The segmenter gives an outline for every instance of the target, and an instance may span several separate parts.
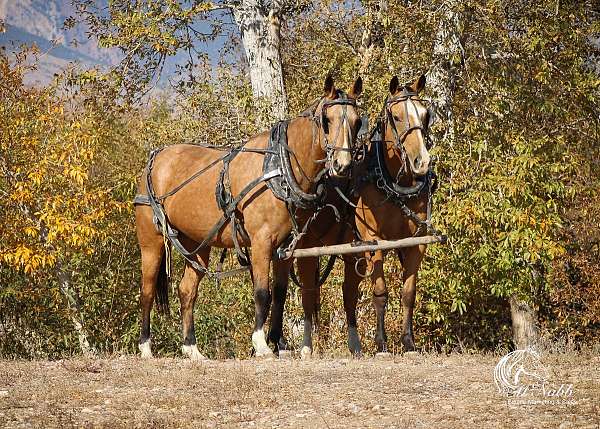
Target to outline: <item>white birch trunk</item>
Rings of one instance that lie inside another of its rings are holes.
[[[382,23],[383,17],[387,10],[387,0],[379,0],[379,2],[373,6],[367,8],[367,12],[368,16],[366,25],[363,31],[359,52],[361,56],[361,63],[359,67],[359,76],[366,77],[375,56],[376,48],[383,43],[382,38]]]
[[[67,299],[71,315],[71,320],[78,337],[80,349],[83,355],[87,357],[95,356],[95,351],[91,346],[86,332],[80,317],[81,313],[81,306],[74,294],[72,287],[71,276],[65,271],[59,267],[57,270],[57,277],[61,291]]]
[[[72,286],[71,275],[63,269],[59,264],[56,268],[55,272],[59,285],[61,291],[67,299],[71,315],[71,320],[78,337],[81,352],[85,356],[94,356],[96,353],[95,349],[91,346],[86,332],[80,317],[81,313],[81,306],[76,298]],[[43,243],[47,243],[48,230],[42,221],[37,218],[28,207],[23,205],[19,207],[23,214],[29,218],[40,227],[40,239]]]
[[[249,68],[250,78],[254,97],[267,103],[269,120],[284,119],[287,113],[287,98],[284,85],[280,46],[281,8],[278,2],[267,2],[259,0],[242,0],[233,10],[233,14],[239,28]]]
[[[456,82],[457,71],[461,64],[463,55],[463,51],[461,42],[463,14],[460,9],[461,2],[453,0],[444,2],[441,12],[442,16],[439,23],[434,43],[431,66],[427,76],[427,84],[432,95],[432,101],[437,121],[441,121],[441,129],[431,136],[435,144],[442,140],[452,147],[455,137],[454,119],[452,113]]]

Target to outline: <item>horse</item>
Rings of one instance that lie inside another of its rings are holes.
[[[354,240],[400,239],[416,235],[428,226],[428,211],[435,180],[430,167],[431,159],[429,154],[427,134],[430,117],[430,112],[419,97],[426,84],[426,77],[422,75],[412,83],[400,86],[398,78],[394,75],[389,84],[389,92],[375,132],[384,138],[374,137],[368,145],[368,151],[364,161],[356,167],[347,193],[332,192],[328,203],[342,207],[349,204],[354,205],[352,219],[346,221],[346,225],[335,218],[330,211],[320,213],[301,242],[301,247],[308,247],[337,244]],[[375,309],[377,324],[375,339],[377,353],[387,354],[387,339],[384,320],[388,296],[383,270],[384,252],[375,250],[360,257],[343,254],[344,266],[343,296],[348,328],[348,348],[353,355],[361,356],[361,342],[357,331],[356,308],[359,295],[359,285],[363,277],[370,275],[373,285],[373,304]],[[402,297],[403,317],[402,344],[405,351],[415,350],[412,322],[416,293],[417,274],[426,249],[425,244],[413,247],[400,249],[396,251],[403,267],[403,292]],[[312,336],[313,322],[317,316],[319,304],[319,262],[315,256],[297,259],[305,321],[304,337],[300,355],[305,359],[312,355]]]
[[[280,121],[271,131],[258,134],[241,147],[223,153],[219,148],[188,144],[171,145],[152,153],[147,166],[138,182],[138,194],[135,201],[136,230],[141,253],[142,277],[140,302],[142,310],[139,346],[142,357],[151,359],[150,314],[156,297],[158,310],[168,311],[169,250],[172,245],[185,257],[185,269],[178,288],[182,322],[182,353],[193,360],[206,359],[197,348],[193,312],[199,282],[208,272],[211,247],[235,248],[239,259],[249,265],[254,288],[255,318],[252,344],[256,357],[268,357],[274,355],[267,343],[264,328],[272,298],[269,288],[269,270],[272,261],[274,273],[288,269],[289,261],[273,260],[274,251],[291,235],[298,235],[297,226],[308,219],[318,203],[317,183],[326,173],[332,177],[344,177],[351,167],[351,156],[360,124],[356,101],[362,90],[362,79],[358,77],[349,93],[336,89],[333,78],[329,75],[324,81],[324,95],[303,114],[289,122]],[[283,310],[277,298],[286,292],[276,281],[273,287],[273,306],[269,341],[280,343]]]

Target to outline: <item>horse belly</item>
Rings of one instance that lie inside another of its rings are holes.
[[[208,245],[220,247],[233,247],[233,241],[231,237],[231,227],[227,221],[218,231],[213,231],[214,228],[223,217],[223,213],[217,204],[214,192],[214,182],[208,181],[204,187],[201,180],[197,186],[191,186],[185,191],[182,189],[166,208],[169,220],[177,231],[197,243],[203,242],[205,239],[210,238]]]

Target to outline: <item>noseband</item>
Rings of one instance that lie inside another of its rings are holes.
[[[404,146],[404,142],[409,134],[415,130],[420,130],[425,141],[426,148],[430,150],[431,142],[428,132],[428,127],[426,127],[417,115],[418,124],[411,125],[408,110],[409,103],[414,107],[416,112],[418,113],[414,100],[423,104],[423,100],[419,98],[417,93],[406,88],[404,88],[401,94],[387,99],[384,106],[384,113],[382,113],[383,123],[382,136],[385,136],[385,127],[386,123],[390,124],[394,137],[394,144],[395,148],[401,151],[401,158],[403,162],[403,168],[399,172],[406,172],[407,168],[407,154]],[[399,133],[394,117],[391,110],[392,106],[399,103],[404,103],[404,113],[402,133]],[[431,115],[431,109],[427,107],[428,115]]]
[[[337,93],[337,98],[332,100],[327,100],[321,103],[321,114],[313,113],[313,120],[317,125],[317,127],[322,129],[324,134],[324,145],[321,146],[325,151],[327,156],[325,160],[320,160],[330,163],[334,153],[340,151],[354,152],[356,149],[354,146],[354,139],[350,135],[350,148],[337,147],[332,145],[329,141],[330,132],[329,121],[327,114],[327,108],[337,105],[342,105],[342,117],[334,138],[336,141],[341,132],[345,132],[344,128],[344,122],[348,123],[348,106],[357,107],[356,100],[348,97],[348,96],[345,92],[338,90]]]
[[[419,117],[418,120],[419,123],[411,126],[408,111],[408,105],[409,103],[414,107],[416,112],[419,113],[413,101],[417,101],[423,104],[423,100],[419,98],[418,94],[405,88],[401,94],[397,96],[387,98],[385,105],[385,118],[390,123],[394,134],[396,146],[403,145],[405,139],[413,130],[421,130],[422,133],[427,142],[426,144],[429,146],[429,137],[426,126],[421,121]],[[391,107],[398,103],[404,103],[404,128],[401,134],[399,134],[391,109]],[[432,114],[430,108],[427,108],[428,114]]]

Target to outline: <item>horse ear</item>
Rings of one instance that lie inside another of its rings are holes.
[[[335,94],[335,89],[334,82],[333,78],[331,74],[328,74],[325,80],[324,85],[324,92],[325,96],[332,98]]]
[[[424,88],[426,83],[426,77],[423,73],[419,78],[414,81],[410,86],[416,93],[420,93]]]
[[[399,81],[397,76],[392,76],[394,77],[390,80],[389,87],[390,94],[392,95],[396,94],[397,91],[399,87]]]
[[[354,83],[352,88],[349,94],[352,98],[358,98],[361,94],[363,90],[363,82],[361,77],[359,76]]]

